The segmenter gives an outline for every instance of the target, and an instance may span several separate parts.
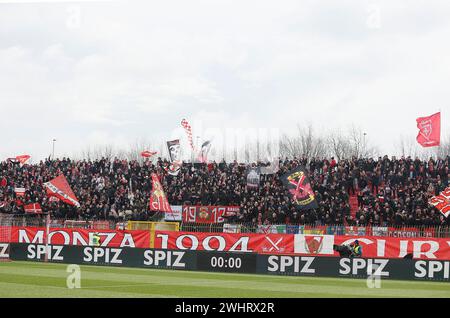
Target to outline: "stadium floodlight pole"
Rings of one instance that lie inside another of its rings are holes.
[[[363,156],[366,156],[366,137],[367,133],[365,131],[363,134],[364,138],[363,139]]]

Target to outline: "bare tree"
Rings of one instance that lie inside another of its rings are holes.
[[[379,156],[379,151],[376,147],[371,145],[368,138],[366,133],[360,128],[352,125],[349,130],[345,134],[338,130],[331,131],[328,135],[327,140],[328,147],[330,151],[338,160],[349,159],[353,157],[360,158],[373,158]]]
[[[309,159],[317,157],[326,157],[329,152],[327,148],[327,143],[325,138],[319,135],[316,135],[311,124],[307,125],[309,126],[303,127],[297,124],[297,130],[296,134],[292,136],[287,134],[282,135],[280,142],[280,153],[281,157],[305,157]]]

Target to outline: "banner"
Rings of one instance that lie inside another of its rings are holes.
[[[80,204],[67,181],[65,177],[61,173],[61,175],[52,180],[48,182],[44,183],[44,186],[47,190],[47,196],[54,196],[66,203],[80,208]]]
[[[350,236],[362,236],[367,235],[366,231],[366,227],[349,226],[345,226],[345,235]]]
[[[0,251],[10,251],[5,255],[15,261],[31,261],[38,262],[47,261],[57,263],[88,265],[163,269],[256,274],[292,276],[324,277],[370,279],[372,283],[376,276],[383,280],[391,279],[395,280],[428,281],[435,281],[446,282],[450,281],[449,263],[433,260],[407,260],[397,259],[393,260],[372,258],[366,259],[355,259],[331,257],[306,257],[274,254],[270,253],[262,255],[247,253],[232,252],[178,251],[156,249],[123,247],[113,248],[82,246],[68,246],[33,244],[23,244],[14,243],[0,245]]]
[[[430,199],[429,204],[433,206],[437,209],[446,217],[448,217],[450,213],[450,187],[447,187],[446,189],[437,196],[434,196]]]
[[[122,231],[114,230],[98,230],[71,228],[50,228],[49,232],[48,241],[49,244],[62,245],[77,245],[88,246],[92,244],[92,239],[95,233],[98,233],[101,239],[101,246],[106,247],[129,247],[148,248],[150,245],[150,232],[143,230],[136,230],[130,231],[126,230]],[[45,244],[46,229],[43,227],[11,227],[11,243],[22,243]]]
[[[359,236],[352,236],[310,235],[299,234],[295,236],[295,254],[329,256],[339,256],[339,253],[333,251],[333,245],[347,245],[357,240],[361,243],[363,258],[403,258],[409,254],[415,259],[429,259],[450,260],[450,238],[446,239],[428,238],[406,238]]]
[[[241,225],[239,224],[229,224],[227,223],[223,225],[223,233],[241,233]]]
[[[190,223],[222,223],[226,221],[225,217],[235,216],[239,210],[239,206],[183,206],[183,221]]]
[[[182,163],[181,158],[181,154],[180,141],[178,140],[174,140],[172,141],[167,141],[167,145],[169,153],[171,164],[167,172],[171,175],[176,176],[180,173]]]
[[[330,256],[339,257],[339,253],[333,250],[333,245],[348,245],[358,239],[362,248],[363,258],[386,258],[399,259],[404,258],[410,254],[414,259],[425,259],[450,260],[450,238],[445,239],[425,238],[406,238],[359,236],[342,236],[311,234],[259,234],[251,233],[247,234],[221,233],[172,232],[167,231],[156,231],[155,236],[155,248],[182,250],[202,250],[261,253],[306,255],[311,256]]]
[[[409,238],[424,238],[422,237],[430,238],[434,237],[434,233],[436,231],[432,228],[418,229],[413,227],[409,228],[407,227],[403,227],[399,229],[392,227],[388,227],[387,234],[388,237]],[[376,236],[376,235],[372,233],[372,236]]]
[[[309,179],[307,176],[305,168],[300,166],[295,169],[285,174],[281,178],[281,180],[286,189],[288,189],[293,202],[294,202],[300,210],[318,209],[318,204],[315,198],[314,193],[311,187]]]
[[[266,233],[264,234],[275,233],[286,234],[287,232],[287,226],[285,225],[258,225],[257,229],[257,233]]]
[[[167,212],[172,212],[171,206],[169,205],[168,200],[166,196],[162,186],[157,175],[154,173],[151,174],[152,180],[152,190],[150,198],[150,211]]]
[[[247,170],[247,188],[254,189],[255,189],[259,188],[260,182],[260,174],[261,176],[260,168],[258,167],[248,167]]]
[[[417,141],[421,146],[425,147],[429,147],[440,146],[441,122],[441,114],[440,112],[433,115],[426,117],[422,117],[417,119],[417,125],[419,132],[417,137]]]
[[[294,236],[281,234],[256,234],[252,233],[248,234],[218,233],[177,232],[165,231],[155,231],[155,248],[160,249],[178,250],[215,251],[243,252],[246,253],[293,253],[294,249]]]
[[[171,206],[171,212],[166,211],[165,214],[165,221],[182,221],[182,210],[183,212],[182,206]]]
[[[14,188],[14,191],[17,197],[21,197],[25,196],[26,189],[24,188]]]
[[[41,207],[39,203],[31,203],[33,204],[24,205],[24,209],[25,213],[28,213],[39,214],[43,212]]]

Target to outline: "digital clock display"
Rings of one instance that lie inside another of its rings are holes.
[[[199,270],[211,271],[232,272],[245,272],[254,270],[256,263],[256,254],[244,253],[235,253],[213,252],[199,252],[197,262],[197,266]]]

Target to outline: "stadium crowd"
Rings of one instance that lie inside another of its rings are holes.
[[[333,158],[308,160],[304,158],[280,160],[280,170],[275,174],[261,174],[259,188],[247,188],[247,167],[237,163],[184,164],[178,176],[171,176],[166,172],[169,162],[159,159],[153,163],[147,160],[142,163],[135,161],[101,159],[93,161],[74,161],[67,158],[42,161],[38,164],[20,166],[13,162],[5,161],[0,163],[0,213],[24,214],[23,204],[39,202],[44,211],[49,211],[54,218],[93,220],[109,219],[118,221],[123,219],[146,220],[151,219],[155,212],[147,211],[151,189],[151,172],[157,172],[171,205],[223,205],[240,206],[240,212],[235,216],[229,218],[228,222],[268,224],[317,224],[382,225],[450,225],[450,221],[427,203],[430,196],[440,193],[449,184],[450,172],[450,155],[443,159],[423,161],[410,158],[385,158],[342,160],[338,162]],[[320,207],[314,210],[302,211],[292,204],[287,192],[280,180],[280,176],[299,165],[304,165],[309,172],[311,183]],[[76,208],[60,202],[52,202],[47,196],[42,184],[61,174],[65,175],[81,205]],[[350,196],[357,196],[358,210],[353,218],[351,213]],[[16,197],[15,187],[24,187],[26,191],[24,197]]]

